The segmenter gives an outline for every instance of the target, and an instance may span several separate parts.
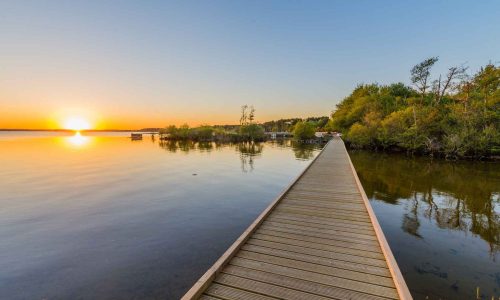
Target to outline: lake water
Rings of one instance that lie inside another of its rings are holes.
[[[392,155],[354,151],[350,154],[361,181],[402,272],[415,299],[476,299],[477,288],[482,299],[498,299],[500,291],[500,164],[494,163],[462,161],[454,162],[424,158],[412,158],[401,155]]]
[[[315,146],[299,146],[289,142],[277,143],[217,145],[212,143],[164,143],[145,135],[143,141],[131,141],[126,133],[95,133],[90,136],[56,132],[0,132],[0,299],[177,299],[199,278],[257,216],[308,163],[320,150]],[[477,285],[484,296],[500,295],[499,232],[500,224],[500,177],[498,164],[463,162],[457,163],[355,152],[351,152],[353,162],[409,286],[416,299],[454,299],[475,297]]]
[[[101,133],[88,136],[57,132],[0,132],[0,299],[178,299],[197,280],[319,151],[318,147],[293,147],[291,143],[264,143],[256,145],[240,144],[227,145],[183,143],[160,143],[146,134],[143,141],[131,141],[126,133]]]

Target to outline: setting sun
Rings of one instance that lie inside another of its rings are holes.
[[[72,118],[68,118],[64,123],[64,129],[75,130],[75,131],[86,130],[91,129],[90,123],[86,120],[84,118],[78,117],[70,117]]]

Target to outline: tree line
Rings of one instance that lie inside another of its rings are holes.
[[[438,57],[431,57],[416,65],[410,70],[411,87],[399,82],[387,85],[371,84],[362,84],[356,87],[353,92],[339,103],[327,126],[330,130],[342,132],[346,141],[352,147],[373,149],[402,150],[412,153],[422,153],[434,155],[442,155],[452,158],[466,157],[481,158],[500,154],[500,93],[499,89],[500,79],[500,68],[491,62],[470,76],[467,67],[462,65],[450,67],[445,75],[437,75],[433,79],[431,69],[438,61]]]
[[[297,140],[301,141],[315,139],[315,131],[326,131],[329,123],[329,116],[315,117],[311,117],[303,119],[297,118],[283,119],[261,123],[257,123],[255,119],[256,109],[252,106],[242,105],[240,119],[238,125],[202,125],[195,127],[191,127],[187,124],[179,126],[172,125],[159,129],[160,139],[165,140],[181,140],[204,141],[236,142],[253,141],[262,141],[266,139],[265,132],[291,132]]]

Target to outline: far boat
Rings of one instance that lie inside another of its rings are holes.
[[[131,140],[142,140],[143,136],[142,137],[142,133],[131,133]]]

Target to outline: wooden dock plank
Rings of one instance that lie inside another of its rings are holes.
[[[370,283],[356,281],[335,276],[335,274],[328,274],[297,268],[295,265],[291,266],[286,266],[278,265],[266,262],[257,261],[238,256],[234,260],[234,264],[245,266],[259,270],[263,270],[272,273],[279,274],[294,278],[305,279],[308,281],[320,283],[345,289],[347,290],[356,291],[366,294],[375,295],[382,297],[397,299],[397,291],[393,288],[385,287]],[[240,263],[245,261],[245,264]]]
[[[341,138],[330,141],[310,164],[251,225],[210,269],[200,279],[186,294],[183,299],[225,300],[282,299],[412,299],[407,287],[359,180]]]
[[[251,237],[256,239],[274,242],[277,242],[288,245],[294,245],[313,249],[317,249],[332,252],[343,254],[353,255],[357,257],[364,258],[370,258],[382,260],[385,264],[384,256],[379,252],[375,252],[364,250],[359,250],[351,248],[343,247],[343,245],[338,246],[334,245],[322,244],[308,241],[304,241],[276,236],[265,234],[256,233]]]
[[[303,216],[295,214],[286,213],[282,213],[278,211],[274,211],[268,218],[275,218],[291,220],[307,224],[314,224],[331,226],[338,227],[344,227],[360,229],[364,230],[373,229],[373,227],[365,223],[347,222],[343,220],[336,220],[329,218],[315,217]]]
[[[226,274],[226,270],[223,270],[223,273],[215,279],[215,281],[222,284],[231,286],[237,288],[278,298],[278,299],[301,300],[307,299],[314,300],[328,300],[328,298],[317,295],[296,290],[272,284],[266,283],[228,274]]]
[[[341,278],[349,279],[354,281],[369,282],[373,284],[390,287],[393,286],[391,278],[358,272],[339,268],[333,265],[328,265],[323,262],[322,264],[317,264],[322,259],[305,258],[305,256],[295,255],[288,255],[282,251],[267,251],[267,253],[261,253],[253,251],[247,251],[248,247],[246,245],[244,250],[240,251],[237,255],[240,257],[282,266],[292,266],[298,269],[329,275]]]
[[[211,296],[217,297],[226,300],[274,300],[277,298],[270,297],[260,294],[247,291],[241,289],[219,284],[214,283],[205,291],[206,295]]]
[[[298,225],[290,224],[272,220],[267,220],[261,225],[265,226],[280,227],[295,230],[302,230],[317,233],[321,233],[325,234],[329,236],[333,235],[346,237],[347,238],[353,238],[357,240],[377,241],[376,237],[370,235],[365,232],[363,233],[359,233],[346,230],[342,228],[335,228],[335,229],[323,227],[324,228],[305,226],[307,225]]]
[[[339,213],[327,212],[322,210],[316,209],[317,210],[311,209],[306,209],[299,207],[284,204],[277,208],[276,207],[276,211],[280,211],[292,213],[309,216],[315,216],[320,217],[333,218],[338,220],[342,220],[358,222],[362,222],[370,224],[370,219],[365,217],[366,218],[359,218]]]
[[[372,232],[371,228],[353,228],[346,226],[341,226],[344,224],[338,225],[340,226],[320,224],[310,222],[300,221],[290,219],[280,216],[273,215],[273,216],[268,217],[267,221],[272,222],[295,225],[303,226],[307,228],[330,229],[335,229],[340,231],[356,233],[363,234],[367,234]]]
[[[320,232],[311,230],[291,228],[284,226],[271,225],[267,224],[263,224],[260,229],[266,229],[299,235],[318,238],[327,240],[336,240],[348,243],[355,244],[360,244],[368,246],[373,246],[377,247],[378,245],[376,240],[369,240],[361,239],[357,236],[353,235],[349,236],[345,235],[341,235],[338,231],[333,234]]]
[[[365,293],[360,292],[356,290],[357,286],[355,285],[349,285],[349,282],[337,281],[335,277],[312,272],[304,271],[287,267],[276,266],[274,265],[236,257],[232,260],[230,265],[238,266],[254,270],[262,271],[271,274],[280,275],[314,284],[318,284],[330,287],[334,290],[338,291],[339,295],[344,295],[348,299],[387,299],[387,298]],[[339,300],[345,297],[339,296]]]
[[[255,233],[259,233],[292,239],[301,241],[314,243],[328,245],[336,246],[354,249],[368,251],[372,252],[381,253],[377,246],[369,246],[362,244],[354,243],[336,239],[326,239],[304,235],[284,232],[280,231],[264,229],[265,228],[261,228]]]
[[[229,265],[224,271],[226,273],[258,281],[265,282],[276,285],[306,292],[335,299],[354,299],[387,299],[367,294],[361,293],[319,283],[286,276],[274,273],[257,270],[250,268],[233,265]]]
[[[202,295],[200,298],[200,300],[220,300],[223,298],[218,298],[211,296],[206,295]]]
[[[324,201],[318,200],[316,201],[312,200],[308,200],[300,199],[302,200],[288,198],[281,201],[283,203],[289,204],[297,206],[302,206],[318,208],[325,208],[337,210],[342,211],[351,211],[354,213],[366,214],[366,211],[365,207],[359,204],[346,203],[342,203],[329,201]]]
[[[243,250],[255,253],[263,254],[299,261],[311,263],[331,267],[335,269],[343,269],[338,271],[346,276],[346,278],[360,279],[356,276],[360,273],[386,277],[390,277],[389,271],[383,267],[378,266],[374,266],[342,260],[336,259],[329,257],[319,256],[292,251],[285,250],[277,247],[273,248],[260,245],[256,245],[251,243],[247,243],[241,248]],[[370,278],[370,276],[365,276],[366,278]],[[360,275],[364,277],[364,274]]]
[[[263,240],[259,239],[254,236],[249,241],[248,239],[247,245],[254,245],[276,249],[284,250],[308,255],[321,257],[364,265],[380,267],[381,268],[385,268],[386,264],[384,260],[379,259],[367,258],[363,256],[342,253],[340,252],[317,249],[306,247],[291,245],[287,243],[282,243],[271,241]],[[384,272],[385,275],[389,273]]]

